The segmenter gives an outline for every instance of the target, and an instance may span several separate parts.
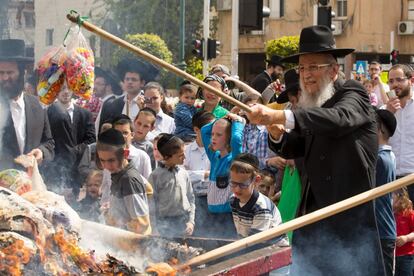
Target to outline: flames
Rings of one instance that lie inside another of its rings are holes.
[[[134,268],[128,266],[122,262],[111,256],[107,255],[105,260],[99,262],[95,258],[94,253],[82,250],[78,245],[75,236],[67,233],[60,227],[46,242],[45,248],[39,248],[39,244],[33,243],[34,248],[25,244],[24,237],[13,236],[1,237],[0,242],[0,270],[1,274],[18,276],[23,274],[42,274],[44,273],[52,275],[83,275],[91,273],[111,275],[133,275],[137,274]],[[43,251],[43,256],[39,253]]]

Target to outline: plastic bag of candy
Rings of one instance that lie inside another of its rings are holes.
[[[37,89],[40,101],[45,104],[48,105],[54,102],[64,83],[65,78],[64,74],[65,70],[66,49],[62,44],[62,46],[53,48],[48,51],[39,61],[36,68],[39,78]]]
[[[94,78],[94,54],[78,26],[77,25],[71,28],[72,33],[67,44],[68,56],[65,63],[66,71],[66,77],[68,88],[73,91],[74,94],[84,99],[89,100],[93,92]]]
[[[6,169],[8,170],[1,171],[0,174],[0,186],[3,187],[7,188],[15,192],[20,195],[27,192],[32,190],[32,181],[26,172],[14,169]]]

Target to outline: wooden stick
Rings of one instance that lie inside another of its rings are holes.
[[[414,183],[414,174],[412,174],[397,180],[346,199],[308,214],[297,218],[282,224],[276,227],[256,234],[237,241],[219,248],[213,250],[192,259],[183,264],[177,266],[176,269],[180,271],[181,270],[191,266],[203,264],[221,257],[241,250],[261,242],[268,240],[310,224],[334,215],[362,204],[384,195],[401,188]]]
[[[217,89],[200,80],[172,65],[162,60],[139,48],[121,39],[86,21],[82,21],[82,26],[89,31],[94,33],[118,45],[127,49],[141,57],[164,68],[169,71],[172,72],[181,77],[188,80],[194,84],[210,91],[216,95],[222,98],[228,102],[240,108],[245,111],[250,113],[251,111],[250,107]],[[74,23],[78,23],[79,16],[74,16],[70,14],[67,14],[67,18]]]

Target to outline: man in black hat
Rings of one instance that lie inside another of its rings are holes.
[[[23,40],[11,39],[6,40],[0,40],[0,97],[1,107],[0,140],[0,169],[9,168],[14,167],[14,158],[21,154],[26,154],[34,156],[40,164],[44,160],[52,160],[54,155],[54,145],[46,112],[41,106],[37,98],[31,95],[23,93],[24,87],[24,83],[25,67],[27,63],[33,62],[33,59],[24,56],[25,46]]]
[[[99,126],[104,122],[112,121],[116,117],[121,114],[127,115],[132,120],[134,120],[139,111],[139,106],[143,104],[142,89],[146,83],[155,79],[158,73],[158,69],[151,65],[138,59],[123,59],[118,65],[118,71],[119,75],[122,80],[122,87],[124,91],[124,95],[120,97],[111,99],[106,101],[102,108]]]
[[[272,110],[264,106],[257,105],[252,107],[252,112],[247,114],[251,122],[266,125],[280,124],[291,131],[281,136],[281,132],[270,127],[270,147],[275,151],[280,151],[281,156],[288,159],[303,157],[306,172],[308,179],[302,188],[302,197],[298,215],[306,214],[366,191],[375,186],[375,169],[378,145],[377,141],[375,112],[370,104],[368,95],[362,85],[356,81],[344,81],[338,77],[339,67],[336,59],[351,53],[355,49],[337,49],[331,29],[325,26],[312,26],[303,29],[300,36],[299,53],[281,60],[289,63],[298,62],[301,92],[299,103],[302,108],[294,110]],[[292,275],[384,275],[384,268],[373,203],[369,202],[316,223],[301,228],[293,232],[293,258]],[[279,138],[283,139],[281,144]]]
[[[254,78],[251,84],[252,87],[256,90],[261,93],[273,82],[277,80],[283,73],[284,67],[283,63],[281,62],[282,58],[282,57],[277,55],[273,55],[270,60],[266,60],[267,65],[266,70],[265,70]]]
[[[276,102],[280,104],[284,104],[285,103],[290,102],[290,109],[295,109],[297,108],[300,95],[299,75],[294,68],[289,70],[284,73],[285,88],[281,94],[277,97]]]

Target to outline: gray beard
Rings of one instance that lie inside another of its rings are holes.
[[[335,91],[334,87],[334,83],[328,77],[324,77],[322,81],[322,86],[319,92],[312,94],[307,91],[304,86],[302,81],[300,81],[301,93],[298,103],[298,107],[302,108],[306,108],[321,107],[326,101],[332,97]]]

